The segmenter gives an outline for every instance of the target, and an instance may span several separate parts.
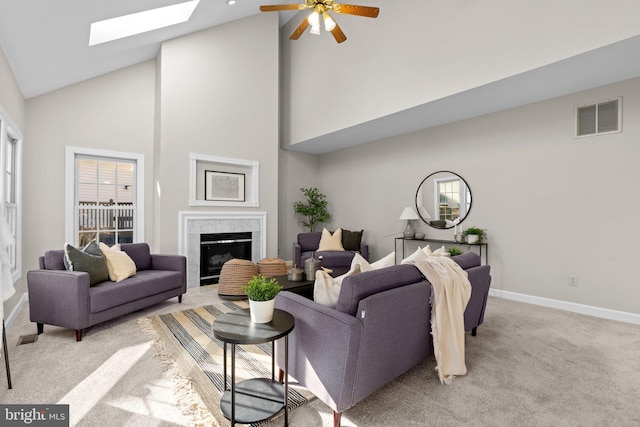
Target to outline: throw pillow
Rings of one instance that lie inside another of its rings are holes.
[[[318,251],[344,251],[344,247],[342,245],[342,229],[337,229],[333,234],[325,228],[323,228],[321,239],[319,244]]]
[[[360,251],[362,235],[364,230],[358,231],[353,231],[342,229],[342,245],[344,250],[351,251]]]
[[[446,249],[444,245],[435,251],[432,252],[429,245],[426,246],[426,247],[421,250],[428,256],[450,256],[450,254]]]
[[[395,264],[395,252],[393,252],[379,260],[371,264],[358,253],[355,254],[351,264],[352,269],[355,265],[359,265],[361,272],[365,272],[387,267],[391,266]]]
[[[127,253],[121,251],[120,245],[115,245],[110,248],[105,243],[100,243],[99,246],[106,258],[110,281],[119,282],[136,274],[136,266],[134,262]]]
[[[336,306],[344,278],[355,274],[360,273],[360,265],[355,265],[346,273],[335,278],[331,277],[325,270],[318,270],[316,273],[316,279],[314,285],[314,301],[322,305],[332,308]]]
[[[64,257],[69,270],[74,271],[79,271],[88,272],[90,279],[90,286],[93,286],[105,281],[109,280],[109,274],[106,259],[98,247],[99,254],[91,254],[84,251],[87,249],[92,251],[96,250],[91,243],[83,250],[73,247],[70,243],[65,243],[64,248]]]
[[[423,250],[422,250],[419,246],[416,251],[401,261],[401,264],[405,264],[409,263],[409,261],[417,259],[425,259],[428,257],[427,256]]]

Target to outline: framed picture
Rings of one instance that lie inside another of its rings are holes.
[[[245,202],[245,174],[239,173],[213,171],[205,170],[205,200],[214,201],[232,201]]]

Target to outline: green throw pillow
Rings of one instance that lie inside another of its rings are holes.
[[[64,245],[65,260],[69,270],[74,271],[79,271],[88,272],[90,279],[90,287],[109,280],[109,276],[107,262],[105,257],[95,242],[91,242],[82,250],[78,249],[67,243]]]

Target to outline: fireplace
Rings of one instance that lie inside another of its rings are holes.
[[[212,233],[200,235],[200,286],[218,283],[223,264],[228,261],[234,258],[251,260],[252,256],[252,232],[232,232],[230,233]]]

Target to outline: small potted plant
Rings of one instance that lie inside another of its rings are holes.
[[[480,228],[476,227],[471,227],[466,229],[463,233],[463,239],[469,244],[481,244],[486,237],[486,234],[484,230]]]
[[[251,321],[255,323],[268,323],[272,321],[273,317],[275,298],[282,288],[274,277],[268,280],[263,275],[259,274],[254,276],[249,280],[247,285],[243,289],[249,299]]]
[[[464,252],[459,248],[454,246],[448,249],[449,254],[452,256],[455,256],[460,255]]]

